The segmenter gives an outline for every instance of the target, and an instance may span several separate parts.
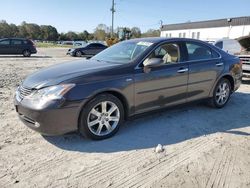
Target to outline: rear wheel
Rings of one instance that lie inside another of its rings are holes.
[[[213,96],[210,102],[213,107],[220,108],[224,107],[228,101],[230,97],[231,93],[231,84],[228,79],[222,78],[217,84],[213,92]]]
[[[108,94],[101,94],[103,95],[99,95],[92,100],[84,107],[82,112],[80,118],[79,132],[85,137],[97,140],[108,138],[114,135],[119,129],[120,125],[123,121],[124,117],[124,111],[123,106],[119,99],[112,95]]]
[[[31,52],[28,50],[24,50],[23,52],[23,56],[26,57],[30,57],[31,56]]]

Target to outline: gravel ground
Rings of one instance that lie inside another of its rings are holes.
[[[200,104],[187,106],[155,113],[143,118],[138,118],[125,123],[115,137],[102,141],[92,141],[84,139],[76,133],[54,137],[45,137],[29,129],[19,121],[13,106],[13,97],[15,88],[25,76],[41,68],[54,64],[71,60],[77,58],[65,57],[66,49],[38,49],[39,53],[31,58],[25,58],[17,56],[0,56],[0,63],[1,70],[0,79],[0,187],[106,187],[214,187],[241,187],[250,187],[250,81],[246,79],[239,90],[234,94],[226,107],[222,109],[213,109]],[[164,151],[159,153],[155,152],[155,148],[158,144],[162,144]]]

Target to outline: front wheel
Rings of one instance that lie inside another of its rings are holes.
[[[124,118],[124,111],[123,106],[119,99],[112,95],[108,94],[101,94],[103,95],[99,95],[89,102],[83,109],[80,118],[79,132],[85,137],[97,140],[105,139],[110,137],[114,135],[118,130]]]
[[[76,57],[81,57],[82,56],[82,52],[80,51],[76,51],[75,54]]]
[[[228,79],[222,78],[217,84],[214,90],[212,99],[211,99],[210,103],[211,103],[213,107],[220,108],[224,107],[228,101],[230,97],[231,93],[231,84]]]

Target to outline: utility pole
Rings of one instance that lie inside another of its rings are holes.
[[[114,6],[115,6],[114,0],[112,0],[112,8],[110,9],[112,13],[112,20],[111,33],[111,39],[113,37],[114,27],[114,16],[115,10]]]

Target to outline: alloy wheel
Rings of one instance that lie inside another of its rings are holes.
[[[90,111],[87,118],[87,124],[89,129],[94,135],[99,136],[104,136],[110,134],[117,126],[120,120],[120,112],[118,106],[114,103],[110,101],[102,101],[93,107]]]
[[[76,54],[77,57],[81,57],[82,55],[83,54],[79,51],[77,51]]]
[[[224,105],[227,101],[230,95],[230,87],[227,82],[222,82],[217,88],[215,96],[216,96],[216,100],[217,104],[222,105]]]
[[[30,55],[30,51],[29,50],[25,50],[23,53],[24,57],[29,57]]]

